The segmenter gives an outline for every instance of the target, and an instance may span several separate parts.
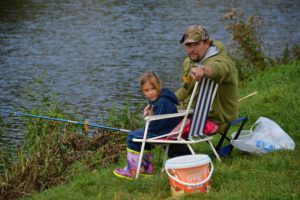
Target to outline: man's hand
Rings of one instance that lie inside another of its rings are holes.
[[[193,67],[191,70],[191,74],[193,78],[197,81],[199,81],[204,75],[204,68],[202,67]]]
[[[203,76],[204,78],[204,76],[209,78],[213,76],[213,71],[211,66],[209,66],[205,65],[207,66],[197,67],[193,67],[191,70],[191,74],[194,80],[199,81]]]

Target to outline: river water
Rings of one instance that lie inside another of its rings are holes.
[[[99,0],[78,0],[58,1],[34,0],[30,1],[8,0],[1,0],[0,8],[0,108],[12,110],[19,109],[23,106],[30,109],[36,103],[33,98],[28,95],[29,91],[36,96],[48,96],[52,93],[57,94],[56,98],[65,105],[62,109],[70,113],[87,118],[96,123],[106,118],[108,110],[114,105],[120,107],[128,102],[132,103],[145,101],[139,91],[138,82],[139,75],[145,71],[150,70],[158,73],[165,86],[174,91],[178,88],[180,79],[179,75],[181,62],[185,55],[179,41],[180,37],[186,26],[196,24],[202,25],[209,31],[211,38],[223,41],[226,45],[230,44],[230,34],[223,28],[227,22],[223,20],[223,14],[237,7],[244,9],[247,16],[254,15],[260,16],[264,22],[264,27],[261,31],[265,53],[270,56],[280,56],[287,43],[291,46],[300,42],[300,4],[298,0],[256,0],[250,1],[242,0],[212,1],[196,0],[176,0],[172,1],[144,0],[132,0],[128,1],[118,0],[109,1]],[[12,129],[7,132],[1,126],[0,141],[1,146],[13,144],[22,139],[23,133],[18,129]],[[8,124],[20,124],[20,119],[1,115],[1,120]]]

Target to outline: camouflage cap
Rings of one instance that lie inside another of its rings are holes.
[[[181,45],[182,43],[184,44],[189,43],[202,41],[207,40],[209,39],[209,35],[207,31],[203,27],[195,25],[187,27],[187,28],[184,33],[180,41]]]

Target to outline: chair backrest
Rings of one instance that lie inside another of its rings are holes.
[[[191,126],[188,137],[189,138],[200,136],[204,136],[203,131],[204,130],[206,121],[213,102],[213,100],[217,90],[217,84],[213,81],[212,80],[205,77],[201,80],[200,86],[199,88],[195,88],[195,89],[199,89],[196,106],[194,110]]]

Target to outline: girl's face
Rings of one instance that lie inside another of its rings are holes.
[[[146,98],[150,99],[150,101],[155,101],[158,97],[158,92],[152,84],[148,81],[149,82],[145,82],[142,87],[142,91]]]

